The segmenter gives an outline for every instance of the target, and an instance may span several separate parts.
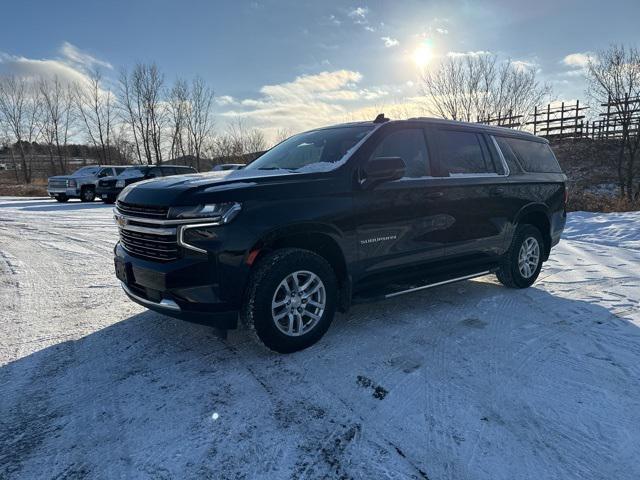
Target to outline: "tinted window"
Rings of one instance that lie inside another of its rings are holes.
[[[113,175],[113,172],[111,168],[104,168],[99,172],[98,177],[100,178]]]
[[[495,173],[493,166],[489,164],[485,156],[480,136],[475,133],[455,130],[440,130],[438,133],[438,142],[439,156],[445,173],[452,175],[467,174],[478,174]]]
[[[157,168],[152,168],[148,171],[147,176],[149,178],[161,177],[162,175],[160,168],[155,167]]]
[[[405,177],[420,177],[430,175],[427,149],[423,130],[419,128],[414,128],[395,131],[383,138],[374,151],[371,158],[384,157],[399,157],[404,160],[406,168],[405,173]]]
[[[125,169],[124,167],[120,167],[118,168],[114,168],[115,171],[115,175],[118,175],[124,171]]]
[[[164,176],[167,176],[176,175],[176,169],[172,167],[162,167],[162,169],[161,169]]]
[[[494,137],[507,164],[511,173],[517,173],[522,172],[522,169],[518,162],[517,157],[504,137]]]
[[[509,145],[517,157],[524,170],[530,172],[562,173],[561,169],[551,149],[547,143],[505,137],[504,139]]]

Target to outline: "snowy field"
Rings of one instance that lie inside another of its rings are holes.
[[[554,250],[535,287],[522,291],[504,289],[490,276],[356,308],[337,318],[324,340],[308,350],[288,356],[269,354],[241,332],[232,332],[224,342],[209,329],[151,313],[127,300],[113,274],[112,249],[117,237],[109,205],[0,197],[0,478],[217,478],[426,478],[433,479],[639,479],[640,470],[640,213],[610,214],[571,214],[563,242]]]

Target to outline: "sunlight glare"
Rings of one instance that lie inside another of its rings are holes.
[[[417,67],[422,68],[427,66],[431,60],[433,55],[431,46],[425,43],[417,47],[413,54],[413,60]]]

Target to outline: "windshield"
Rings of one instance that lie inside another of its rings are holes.
[[[245,169],[273,170],[277,169],[298,170],[303,169],[308,171],[314,169],[311,165],[333,168],[345,155],[352,148],[373,129],[372,125],[362,126],[341,127],[311,131],[296,135],[284,141],[268,151],[246,167]]]
[[[74,172],[73,175],[95,175],[101,167],[90,166],[86,166],[79,169]]]
[[[136,168],[127,168],[117,176],[120,178],[124,178],[141,177],[145,175],[147,168],[148,167],[140,167]]]

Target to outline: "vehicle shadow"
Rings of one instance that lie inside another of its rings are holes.
[[[53,200],[45,201],[11,201],[3,203],[0,203],[0,208],[9,208],[24,211],[69,211],[93,209],[108,208],[113,208],[113,205],[103,203],[98,201],[90,202],[76,202],[60,203]]]
[[[25,356],[0,367],[0,477],[223,478],[359,477],[506,478],[639,478],[637,421],[640,417],[640,332],[634,324],[593,303],[559,297],[535,287],[526,291],[507,290],[487,281],[471,281],[361,307],[337,319],[325,338],[312,348],[287,356],[272,354],[253,342],[245,331],[234,332],[223,342],[212,329],[145,311],[78,339],[64,341]]]

